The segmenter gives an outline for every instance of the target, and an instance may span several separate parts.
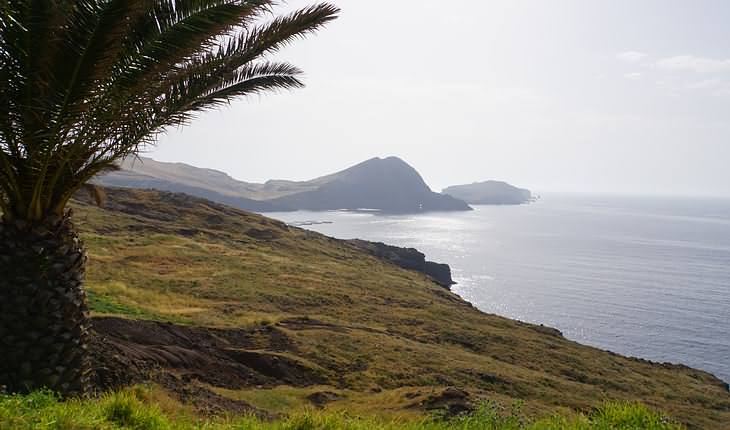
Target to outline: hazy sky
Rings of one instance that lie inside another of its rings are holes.
[[[612,0],[608,1],[334,0],[343,9],[341,18],[322,32],[274,56],[304,68],[307,89],[240,100],[219,111],[207,113],[182,130],[169,132],[149,155],[162,161],[179,161],[222,170],[241,180],[308,179],[336,171],[371,157],[395,155],[415,166],[435,191],[449,185],[496,178],[539,191],[594,191],[675,194],[730,195],[730,1]],[[306,6],[310,1],[289,1],[290,7]]]

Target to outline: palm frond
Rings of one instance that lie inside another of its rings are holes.
[[[284,16],[274,17],[275,0],[0,0],[0,207],[6,215],[36,219],[51,213],[62,213],[70,196],[96,174],[114,166],[123,157],[135,154],[169,127],[189,121],[195,113],[225,104],[236,98],[265,91],[301,87],[300,70],[289,64],[269,61],[266,57],[288,44],[317,30],[337,16],[339,9],[329,4],[317,4]],[[268,22],[260,23],[266,16],[274,16]]]
[[[115,76],[113,83],[114,89],[119,91],[123,88],[138,89],[140,84],[159,80],[195,56],[208,51],[217,49],[217,41],[235,29],[243,27],[253,21],[270,8],[271,0],[254,0],[243,2],[233,2],[229,0],[216,2],[182,2],[172,11],[172,6],[168,5],[154,16],[146,16],[144,30],[135,31],[136,43],[130,43],[130,49],[120,63],[123,67]],[[199,3],[205,3],[207,7],[202,7]],[[143,49],[136,48],[138,43]]]
[[[302,87],[303,83],[298,78],[302,72],[296,67],[286,63],[272,63],[268,62],[243,66],[230,73],[217,75],[213,78],[209,75],[191,76],[186,82],[171,87],[165,98],[167,102],[162,117],[165,122],[161,126],[174,126],[179,125],[187,121],[193,113],[217,107],[239,97],[279,89],[290,89]]]

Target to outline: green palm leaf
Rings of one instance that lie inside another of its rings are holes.
[[[274,0],[6,0],[0,3],[0,208],[6,218],[40,219],[51,214],[62,214],[69,198],[93,176],[113,166],[121,158],[136,152],[168,127],[187,122],[195,113],[220,106],[238,97],[273,90],[301,87],[300,70],[293,66],[269,61],[266,57],[292,41],[315,31],[336,17],[339,10],[330,4],[314,5],[284,16],[273,16]]]

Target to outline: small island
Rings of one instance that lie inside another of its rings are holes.
[[[515,205],[528,203],[534,199],[530,190],[519,188],[505,182],[489,180],[490,181],[477,182],[470,184],[451,186],[443,190],[442,193],[464,201],[469,204],[482,205]]]

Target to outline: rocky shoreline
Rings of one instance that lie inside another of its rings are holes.
[[[456,283],[452,279],[450,266],[448,264],[438,263],[426,260],[425,255],[414,248],[407,248],[394,246],[379,242],[372,242],[359,239],[347,240],[347,242],[361,250],[375,257],[405,269],[419,272],[428,276],[435,282],[441,286],[448,289]]]

